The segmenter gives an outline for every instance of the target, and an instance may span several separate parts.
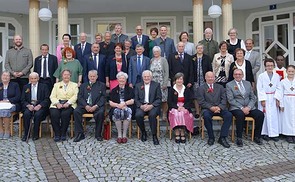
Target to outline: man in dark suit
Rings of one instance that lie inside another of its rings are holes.
[[[111,56],[115,54],[114,50],[115,48],[115,43],[113,42],[111,42],[111,32],[107,31],[106,30],[104,37],[104,41],[99,43],[100,47],[100,52],[98,53],[105,55],[107,60],[110,56]]]
[[[258,145],[262,145],[261,136],[262,127],[264,119],[264,113],[256,108],[255,105],[257,98],[254,94],[250,81],[242,80],[243,76],[243,71],[240,69],[235,69],[233,73],[234,78],[235,79],[226,84],[226,88],[227,98],[230,106],[229,109],[233,115],[236,119],[237,146],[242,147],[243,145],[242,138],[242,134],[244,126],[245,118],[246,116],[253,117],[255,120],[254,142],[258,144]]]
[[[154,42],[155,46],[159,46],[160,47],[162,51],[161,52],[161,56],[166,58],[167,59],[169,55],[175,53],[176,51],[175,47],[174,40],[168,37],[167,36],[167,31],[168,33],[167,26],[163,25],[160,28],[160,37],[155,39]]]
[[[230,126],[232,122],[232,114],[227,110],[226,105],[227,103],[225,90],[223,86],[219,84],[215,84],[214,82],[215,80],[215,76],[213,72],[209,71],[205,75],[206,84],[204,84],[197,89],[197,99],[202,109],[203,116],[204,120],[204,123],[208,133],[209,138],[208,141],[208,145],[213,145],[215,140],[213,130],[212,117],[216,115],[222,117],[224,122],[223,123],[221,129],[220,137],[218,141],[218,143],[219,143],[226,148],[230,147],[226,139],[228,137],[229,129]]]
[[[84,56],[83,75],[83,82],[84,82],[88,83],[89,79],[88,78],[88,72],[91,70],[97,70],[98,74],[98,81],[105,83],[106,83],[106,76],[105,72],[106,68],[106,59],[105,55],[99,53],[100,49],[100,48],[99,44],[95,43],[93,43],[91,48],[92,52],[92,53],[89,54]]]
[[[33,120],[34,124],[33,133],[33,140],[38,140],[39,138],[39,130],[41,122],[41,121],[45,120],[46,116],[47,116],[50,103],[49,97],[50,93],[49,89],[48,89],[47,85],[39,82],[39,77],[38,73],[34,72],[32,72],[29,76],[29,81],[30,83],[24,86],[21,97],[22,109],[23,110],[24,126],[25,132],[22,138],[22,141],[26,141],[30,135],[29,130],[31,121],[30,121],[33,116]]]
[[[132,49],[136,50],[136,45],[139,44],[143,45],[144,49],[143,55],[148,57],[149,55],[149,36],[145,35],[142,34],[143,30],[141,25],[138,25],[136,28],[136,35],[131,38],[132,44]]]
[[[147,136],[144,123],[144,115],[148,114],[148,117],[153,137],[153,141],[154,145],[159,145],[159,142],[157,136],[157,120],[156,118],[159,113],[162,100],[161,88],[159,83],[152,81],[152,73],[150,70],[146,70],[142,72],[143,82],[137,83],[135,87],[135,96],[136,112],[135,116],[137,124],[141,131],[141,141],[144,142],[147,140]]]
[[[184,74],[184,85],[189,88],[192,86],[194,79],[192,59],[192,57],[184,52],[184,44],[183,42],[179,42],[177,45],[177,52],[175,53],[170,54],[169,59],[168,57],[169,71],[169,77],[171,81],[171,82],[173,82],[175,74],[180,72]],[[175,84],[171,83],[171,85],[173,85]]]
[[[35,58],[34,65],[34,72],[38,73],[40,78],[39,80],[39,84],[40,83],[46,84],[50,92],[51,92],[52,89],[55,82],[56,82],[56,78],[53,75],[56,70],[58,66],[58,64],[57,57],[54,55],[48,53],[49,49],[49,47],[47,44],[43,44],[40,46],[41,54],[41,55]]]
[[[143,55],[144,49],[142,45],[138,44],[136,47],[136,51],[137,55],[131,57],[130,59],[128,73],[129,78],[128,79],[130,88],[131,87],[135,86],[136,83],[142,82],[142,72],[145,70],[149,70],[150,66],[150,59],[147,57]]]
[[[84,139],[85,137],[83,130],[82,121],[82,115],[86,113],[91,113],[94,115],[95,125],[95,137],[98,141],[102,141],[103,140],[102,135],[102,128],[104,121],[104,116],[105,106],[104,108],[106,93],[106,87],[104,83],[97,81],[97,71],[95,70],[90,70],[88,74],[89,82],[84,82],[80,87],[78,97],[78,101],[77,103],[78,105],[74,111],[75,128],[75,132],[76,138],[75,136],[74,142],[78,142]]]
[[[120,43],[124,44],[124,41],[128,39],[128,36],[122,33],[122,25],[120,24],[116,24],[115,27],[115,32],[113,35],[112,33],[111,42],[116,43]]]
[[[91,44],[87,42],[86,43],[87,38],[87,34],[83,32],[81,33],[80,34],[80,43],[78,43],[78,44],[74,46],[74,49],[76,54],[75,58],[79,60],[81,64],[82,66],[83,64],[83,60],[84,62],[83,58],[84,56],[90,54],[91,52]]]

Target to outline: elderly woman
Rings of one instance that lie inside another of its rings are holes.
[[[234,79],[233,77],[233,73],[236,68],[237,70],[237,68],[242,70],[244,74],[242,79],[245,80],[249,81],[252,85],[253,87],[254,85],[254,77],[253,75],[251,63],[244,58],[245,54],[245,50],[240,48],[237,48],[235,52],[236,59],[237,60],[230,65],[229,76],[228,81],[230,81]]]
[[[183,73],[177,73],[175,76],[175,84],[172,89],[170,89],[168,98],[169,112],[169,119],[170,127],[174,129],[175,133],[175,142],[178,143],[186,143],[185,131],[186,129],[190,131],[191,132],[193,132],[193,116],[191,113],[190,105],[191,103],[191,98],[192,100],[190,89],[185,87],[183,83],[185,83],[183,79],[184,75]]]
[[[154,40],[157,38],[158,34],[158,29],[155,27],[150,29],[150,33],[149,48],[149,57],[152,58],[153,56],[153,51],[152,51],[154,46],[155,46]]]
[[[122,71],[123,72],[128,73],[127,61],[126,61],[124,53],[122,53],[123,45],[120,43],[116,43],[115,46],[115,55],[109,57],[107,62],[106,69],[106,86],[111,88],[109,89],[111,90],[117,86],[118,85],[118,81],[116,77],[117,73]]]
[[[120,143],[126,143],[127,139],[126,135],[129,124],[131,120],[132,114],[132,109],[134,102],[134,93],[132,88],[126,85],[127,79],[128,79],[128,75],[127,74],[123,72],[119,72],[116,76],[119,84],[111,91],[110,96],[110,104],[111,108],[110,112],[110,116],[115,123],[118,131],[118,135],[117,142]],[[122,130],[122,125],[123,127],[123,133]]]
[[[63,54],[65,58],[61,64],[59,64],[59,65],[53,76],[56,77],[56,82],[58,82],[61,80],[62,76],[61,72],[63,71],[61,70],[67,69],[71,71],[71,81],[77,83],[79,87],[82,81],[82,71],[83,69],[79,61],[80,60],[75,59],[75,52],[72,48],[68,47],[67,46],[64,50],[64,54]]]
[[[62,39],[62,44],[58,45],[56,50],[56,54],[58,61],[58,63],[63,62],[61,61],[65,58],[64,54],[64,50],[66,47],[70,47],[70,48],[74,49],[74,45],[73,47],[70,43],[71,39],[71,35],[69,34],[63,34]]]
[[[75,83],[70,81],[71,75],[71,71],[68,69],[66,69],[61,72],[62,77],[62,81],[59,82],[54,84],[54,87],[51,93],[50,98],[51,102],[50,109],[50,113],[52,125],[54,132],[54,141],[58,142],[59,140],[65,141],[68,127],[70,121],[71,115],[77,104],[76,104],[78,92],[78,85]]]
[[[152,72],[153,76],[153,81],[160,83],[162,95],[162,110],[163,114],[162,119],[165,120],[166,120],[167,116],[168,104],[167,106],[168,91],[167,87],[169,82],[168,77],[169,79],[169,66],[167,60],[163,57],[161,57],[161,49],[159,46],[155,46],[153,49],[153,57],[151,60],[150,71]]]
[[[229,37],[230,38],[225,41],[229,44],[228,51],[228,53],[233,54],[231,55],[235,56],[235,50],[238,48],[243,48],[241,49],[246,50],[245,44],[243,40],[237,38],[238,32],[236,28],[232,28],[230,29],[229,29],[228,33]]]
[[[196,53],[195,49],[195,45],[193,43],[189,42],[188,41],[189,36],[188,32],[181,32],[179,36],[179,41],[183,42],[185,46],[184,51],[186,53],[190,55],[191,56],[192,56]]]
[[[21,93],[18,84],[14,82],[10,82],[10,74],[8,71],[4,71],[1,76],[0,91],[0,104],[2,109],[0,109],[0,139],[8,139],[10,136],[10,121],[11,113],[15,111],[19,111],[20,110],[20,106],[19,102],[20,102]],[[7,104],[11,104],[8,109]],[[6,105],[5,107],[3,106]]]
[[[227,42],[226,41],[222,41],[219,45],[219,48],[220,52],[214,55],[213,62],[212,61],[213,72],[215,75],[215,82],[221,85],[225,88],[225,86],[228,81],[230,65],[234,62],[234,59],[232,55],[227,52],[228,46]]]

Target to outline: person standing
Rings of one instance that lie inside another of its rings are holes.
[[[246,50],[245,44],[243,40],[242,39],[238,39],[237,34],[238,36],[238,32],[236,28],[233,28],[229,29],[228,33],[229,37],[230,38],[225,41],[229,44],[228,53],[232,54],[234,57],[234,59],[236,59],[235,54],[235,50],[238,48],[242,48],[240,49]]]
[[[104,41],[99,43],[99,47],[100,47],[99,53],[105,55],[106,59],[108,59],[108,57],[112,56],[115,52],[114,53],[115,43],[113,42],[111,42],[111,32],[107,31],[106,30],[104,37]]]
[[[213,32],[211,28],[206,28],[204,32],[204,39],[200,41],[199,40],[199,44],[205,45],[204,46],[204,54],[208,55],[210,57],[211,63],[213,59],[213,58],[216,53],[218,53],[218,42],[214,40],[213,39]]]
[[[252,67],[252,71],[254,78],[255,81],[256,79],[256,74],[260,69],[261,65],[261,61],[259,52],[253,50],[254,44],[254,43],[253,39],[247,39],[245,42],[246,49],[245,56],[245,60],[251,61],[250,62]]]
[[[276,66],[274,70],[274,72],[275,72],[280,75],[280,80],[281,80],[287,77],[287,74],[285,66],[284,68],[285,62],[285,57],[281,55],[278,55],[276,58]]]
[[[115,32],[116,33],[112,34],[111,38],[111,42],[116,43],[120,43],[124,44],[124,41],[128,39],[128,36],[122,33],[122,25],[120,24],[116,24],[115,27]]]
[[[154,46],[159,46],[161,48],[162,52],[161,51],[161,56],[167,59],[170,54],[172,54],[176,52],[175,45],[173,39],[167,37],[168,29],[167,31],[167,26],[163,25],[160,28],[160,37],[156,38],[154,41]]]
[[[23,44],[22,36],[18,35],[15,35],[13,39],[14,45],[14,47],[8,50],[7,50],[6,54],[5,63],[5,69],[10,72],[11,76],[11,82],[15,82],[18,83],[20,89],[22,90],[24,86],[28,83],[28,77],[30,73],[30,69],[32,68],[33,64],[33,58],[32,53],[30,49],[24,47]]]
[[[74,48],[76,55],[75,53],[75,58],[82,64],[80,65],[84,65],[84,61],[83,57],[86,55],[90,54],[91,52],[91,44],[87,42],[86,43],[87,38],[87,34],[83,32],[81,33],[80,34],[80,43],[75,45]]]
[[[132,49],[136,50],[135,49],[137,44],[139,44],[143,45],[145,52],[144,50],[143,55],[148,57],[149,55],[149,36],[143,34],[143,29],[141,25],[137,25],[139,26],[136,26],[136,35],[131,38],[132,44]]]
[[[189,36],[188,32],[181,32],[179,36],[179,41],[183,42],[185,46],[184,51],[186,53],[190,55],[191,56],[193,56],[194,55],[196,50],[195,47],[194,43],[190,42],[189,41]]]

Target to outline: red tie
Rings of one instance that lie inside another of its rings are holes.
[[[212,93],[213,91],[213,86],[214,85],[210,84],[210,89]]]

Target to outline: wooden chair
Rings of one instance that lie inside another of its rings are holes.
[[[246,125],[246,136],[248,136],[249,126],[249,122],[252,122],[252,127],[251,140],[254,141],[254,137],[255,123],[255,119],[252,117],[245,117]],[[233,119],[233,129],[236,121],[236,119],[234,116]]]
[[[10,135],[13,136],[14,130],[13,126],[14,127],[13,125],[14,121],[14,116],[18,115],[18,112],[13,112],[11,113],[10,122]]]
[[[156,117],[157,123],[157,136],[159,139],[160,135],[160,120],[159,122],[160,118],[159,116]],[[140,139],[140,129],[137,125],[137,138]],[[146,114],[144,117],[144,120],[148,120],[148,116]]]
[[[204,138],[204,134],[205,136],[204,131],[205,127],[204,123],[204,119],[202,115],[200,120],[201,122],[201,136],[203,140]],[[223,123],[223,118],[220,116],[213,116],[212,119],[214,121],[218,121],[222,123]],[[234,122],[232,122],[232,142],[234,142]]]
[[[23,113],[19,113],[19,135],[20,139],[22,137],[23,125]],[[45,120],[47,125],[47,129],[50,130],[50,136],[53,137],[53,130],[51,125],[50,124],[50,116],[48,115]],[[39,136],[41,139],[42,135],[42,125],[44,122],[42,121],[40,127],[39,132]]]

